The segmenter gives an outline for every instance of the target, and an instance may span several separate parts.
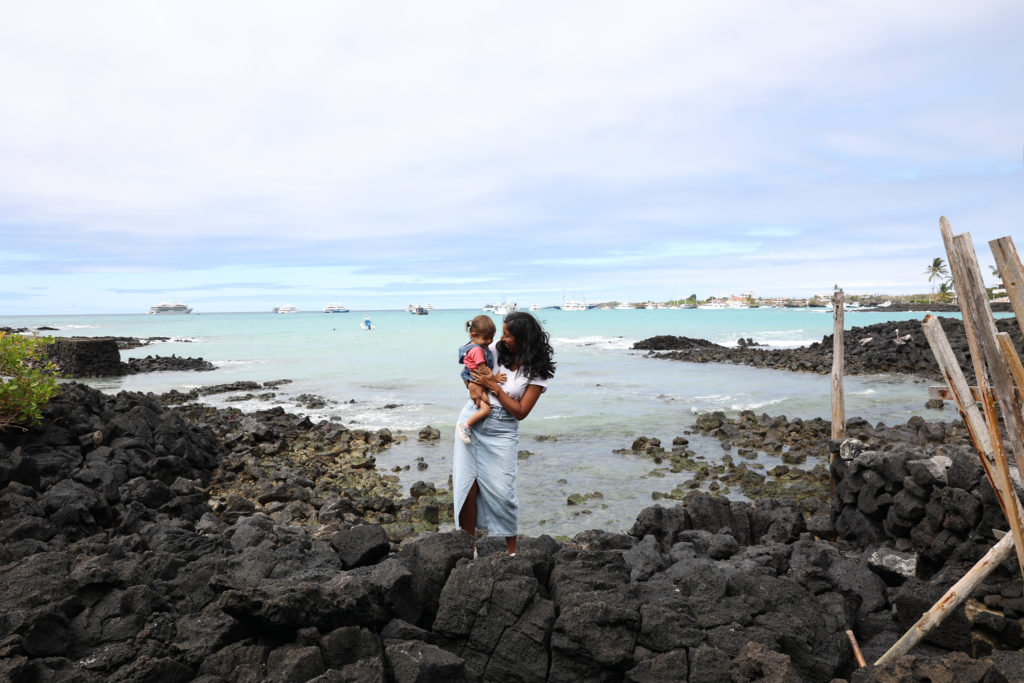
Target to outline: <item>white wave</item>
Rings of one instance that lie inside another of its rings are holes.
[[[205,341],[202,337],[172,337],[168,339],[168,343],[201,343]]]
[[[821,341],[820,339],[816,338],[814,339],[773,340],[768,341],[754,339],[758,342],[758,346],[774,348],[794,348],[806,346]]]
[[[728,347],[737,347],[739,339],[753,339],[755,347],[768,348],[795,348],[809,345],[820,341],[820,338],[808,338],[801,336],[806,334],[805,329],[794,329],[790,330],[764,330],[755,332],[721,335],[712,341]]]
[[[269,362],[264,360],[249,359],[247,360],[217,360],[211,361],[217,368],[229,368],[262,365],[266,364]]]
[[[57,329],[61,330],[80,329],[94,329],[99,327],[98,325],[78,324],[68,324],[66,325],[58,325]]]
[[[878,392],[874,389],[865,389],[867,390],[860,391],[848,392],[852,395],[872,395]]]
[[[608,337],[596,336],[572,337],[562,337],[552,338],[552,345],[557,346],[588,347],[596,347],[608,349],[630,349],[636,340],[624,337]]]
[[[554,415],[550,416],[545,416],[541,418],[544,420],[567,419],[570,419],[570,416],[566,415]]]
[[[786,399],[781,398],[764,401],[755,401],[744,403],[734,403],[731,407],[731,409],[736,411],[747,410],[756,410],[764,407],[778,404],[784,401]]]

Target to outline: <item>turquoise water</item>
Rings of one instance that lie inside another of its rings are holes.
[[[645,458],[615,454],[640,435],[659,438],[665,445],[690,427],[698,411],[751,409],[792,418],[830,417],[829,377],[721,364],[695,364],[653,359],[629,349],[635,341],[659,334],[685,335],[731,345],[742,336],[776,347],[807,345],[832,332],[832,314],[812,309],[565,311],[545,309],[535,313],[551,335],[558,367],[552,386],[521,426],[521,448],[533,454],[520,461],[519,489],[522,533],[572,534],[588,528],[627,529],[642,508],[651,504],[651,491],[668,492],[690,475],[651,476],[656,464]],[[421,479],[447,487],[455,418],[467,394],[459,378],[456,348],[465,341],[464,324],[477,310],[436,310],[424,317],[400,311],[290,314],[236,313],[176,315],[0,316],[0,326],[59,328],[53,335],[171,337],[171,341],[122,352],[123,359],[149,355],[202,357],[218,366],[214,372],[164,372],[87,382],[105,391],[163,391],[243,380],[292,379],[273,401],[225,402],[226,395],[211,397],[212,403],[254,410],[277,404],[315,419],[335,418],[354,428],[389,428],[406,432],[411,438],[377,458],[380,468],[412,466],[399,475],[404,486]],[[954,420],[953,411],[924,413],[928,382],[890,375],[845,378],[847,414],[893,425],[917,414]],[[891,320],[908,320],[908,331],[917,332],[923,313],[846,313],[847,328]],[[310,411],[296,407],[293,398],[302,393],[317,394],[332,401],[325,409]],[[713,461],[724,453],[716,440],[690,437],[693,448]],[[600,491],[604,497],[583,509],[564,504],[569,494]],[[415,433],[428,423],[442,430],[440,443],[418,444]],[[369,316],[376,328],[368,332],[359,326]],[[417,471],[418,458],[429,466]]]

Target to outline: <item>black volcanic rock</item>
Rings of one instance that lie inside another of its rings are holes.
[[[481,538],[475,559],[470,536],[458,531],[401,532],[423,501],[436,506],[439,493],[426,487],[409,499],[375,472],[371,456],[392,442],[383,435],[289,415],[279,408],[250,414],[201,406],[169,409],[153,396],[125,393],[111,396],[71,383],[46,409],[43,426],[0,434],[0,677],[12,680],[247,680],[513,681],[656,680],[898,680],[900,676],[946,676],[958,680],[1013,680],[1024,665],[1019,620],[1024,613],[1019,572],[1012,557],[977,588],[970,612],[959,608],[927,642],[883,670],[856,669],[844,631],[851,629],[875,658],[992,544],[991,529],[1006,522],[956,429],[921,421],[871,430],[851,419],[863,440],[829,442],[817,422],[741,414],[737,419],[712,414],[700,422],[711,433],[736,442],[780,436],[813,453],[834,454],[836,542],[814,537],[804,511],[827,515],[829,503],[802,506],[788,500],[735,501],[697,493],[670,507],[644,509],[629,532],[590,529],[569,540],[522,538],[516,558],[505,555],[503,539]]]
[[[854,327],[844,332],[845,370],[847,374],[897,373],[941,379],[936,362],[921,328],[920,320],[886,322],[862,327]],[[833,337],[826,334],[821,341],[795,349],[769,349],[746,345],[726,347],[705,340],[668,336],[657,336],[635,343],[633,349],[649,351],[653,357],[699,363],[718,362],[741,364],[791,371],[801,371],[825,374],[831,372]],[[973,381],[973,367],[969,361],[968,347],[961,320],[939,317],[940,322],[954,352],[969,381]],[[1019,353],[1024,353],[1024,338],[1014,319],[998,319],[996,323],[998,331],[1008,333]]]

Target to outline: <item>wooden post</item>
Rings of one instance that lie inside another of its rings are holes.
[[[1016,554],[1021,571],[1024,577],[1024,512],[1014,489],[997,424],[986,424],[980,415],[965,378],[956,361],[948,341],[937,320],[929,314],[922,325],[941,370],[955,398],[982,465],[993,487],[993,491],[1009,523],[1011,534],[1015,539]]]
[[[893,658],[907,653],[933,628],[942,622],[947,615],[964,601],[985,578],[1008,557],[1013,547],[1013,536],[1007,533],[979,562],[948,590],[940,600],[931,608],[881,657],[875,662],[875,666],[882,666]]]
[[[943,215],[940,219],[940,230],[949,262],[955,290],[958,294],[962,315],[962,321],[979,390],[979,394],[983,397],[988,395],[989,384],[984,362],[984,354],[980,347],[975,329],[975,323],[973,318],[969,313],[966,301],[960,294],[962,287],[966,287],[967,273],[960,260],[954,258],[954,238],[950,222]]]
[[[1005,356],[1018,391],[1017,398],[1019,401],[1021,396],[1020,390],[1024,389],[1024,367],[1017,353],[1009,334],[1001,332],[996,335],[1004,355]]]
[[[1007,236],[989,242],[1003,285],[1006,290],[1019,326],[1024,332],[1024,267],[1014,246],[1013,240]]]
[[[965,288],[960,291],[965,319],[969,310],[974,315],[975,328],[992,381],[992,387],[1002,413],[1011,449],[1018,457],[1024,454],[1024,443],[1021,438],[1024,433],[1024,417],[1014,389],[1014,383],[1009,366],[997,339],[995,321],[990,308],[970,235],[966,233],[953,238],[954,247],[957,253],[957,257],[966,268]],[[989,429],[998,430],[998,424],[995,419],[993,406],[993,414],[989,419]]]
[[[833,346],[833,359],[831,375],[831,436],[833,440],[845,438],[846,434],[845,411],[845,402],[843,382],[844,372],[844,293],[840,288],[833,293],[833,315],[834,323]]]
[[[859,667],[862,668],[866,666],[866,661],[861,650],[854,634],[852,630],[846,630],[846,634],[849,640]]]
[[[963,321],[978,384],[976,389],[969,386],[938,321],[932,316],[926,316],[923,327],[951,394],[956,401],[962,417],[996,497],[1008,520],[1011,533],[1007,534],[893,645],[875,664],[881,666],[895,657],[906,653],[955,608],[1015,549],[1021,570],[1024,575],[1024,509],[1014,487],[1000,431],[995,402],[997,396],[1015,455],[1024,457],[1021,441],[1024,424],[1017,388],[1023,386],[1024,369],[1007,335],[997,333],[970,236],[966,234],[954,237],[947,219],[942,216],[940,224],[963,314]],[[1001,244],[996,259],[1011,272],[1020,268],[1020,261],[1011,245]],[[1024,330],[1024,320],[1019,312],[1018,322]],[[1021,312],[1024,313],[1024,296],[1021,296]],[[983,406],[984,418],[978,408],[978,401]],[[993,381],[991,386],[988,382],[989,371]]]
[[[933,315],[927,315],[921,325],[942,373],[947,383],[949,393],[959,409],[961,417],[979,457],[980,462],[992,486],[998,502],[1005,512],[1006,506],[1001,497],[1002,487],[998,473],[992,460],[992,446],[990,433],[972,391],[958,364],[941,325]]]

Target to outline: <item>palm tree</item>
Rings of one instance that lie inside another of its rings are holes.
[[[930,303],[934,294],[934,281],[944,279],[949,277],[949,271],[947,265],[943,259],[939,257],[935,257],[930,265],[926,268],[925,275],[928,275],[928,280],[931,286],[931,290],[929,300]]]
[[[945,302],[952,298],[953,290],[951,281],[945,281],[940,284],[938,292],[939,298],[941,301]]]
[[[990,265],[990,270],[992,275],[996,277],[1001,285],[1002,278],[1000,273],[998,267],[994,265]]]

